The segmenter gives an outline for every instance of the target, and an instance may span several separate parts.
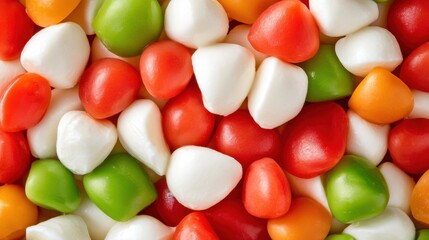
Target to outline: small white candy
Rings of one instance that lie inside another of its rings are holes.
[[[108,233],[105,240],[138,240],[142,239],[151,240],[163,240],[172,239],[174,231],[174,228],[167,226],[155,218],[147,215],[138,215],[129,220],[125,222],[119,222],[114,225]]]
[[[221,43],[205,47],[200,48],[193,53],[192,58],[192,62],[196,80],[201,91],[205,108],[212,113],[226,116],[236,111],[241,105],[249,92],[253,82],[255,74],[255,59],[252,53],[244,47],[236,44]]]
[[[15,77],[22,74],[26,72],[24,68],[23,68],[19,59],[15,59],[17,60],[10,61],[6,61],[0,60],[0,89],[2,89],[14,80]]]
[[[86,66],[90,52],[90,46],[86,34],[78,24],[70,22],[66,22],[44,28],[38,32],[28,41],[23,50],[21,56],[21,65],[29,72],[36,73],[46,78],[52,87],[63,89],[74,87],[77,83]]]
[[[383,67],[390,71],[394,70],[403,60],[401,51],[398,43],[394,35],[387,30],[387,29],[375,26],[369,26],[350,34],[336,42],[335,49],[336,53],[341,63],[348,71],[357,76],[363,77],[367,75],[369,71],[376,67]]]
[[[57,143],[56,145],[58,157],[62,164],[75,174],[82,175],[89,173],[104,161],[115,145],[118,137],[115,125],[108,120],[104,119],[100,120],[92,118],[89,114],[84,111],[69,111],[62,116],[58,126]]]
[[[303,69],[295,65],[283,62],[275,57],[270,57],[265,59],[259,67],[256,73],[255,81],[248,97],[248,109],[253,118],[262,128],[271,129],[281,125],[295,117],[301,110],[305,102],[308,84],[308,79],[306,74]]]
[[[221,4],[216,0],[171,0],[168,5],[165,12],[164,25],[165,31],[168,37],[191,48],[196,48],[213,44],[217,42],[221,42],[227,34],[229,26],[229,22],[227,14]]]
[[[242,177],[242,168],[240,163],[233,158],[209,148],[193,146],[185,146],[174,151],[171,157],[170,164],[167,173],[166,178],[169,189],[180,203],[189,208],[195,210],[204,210],[216,204],[226,197],[236,186]]]
[[[163,135],[160,110],[153,101],[145,99],[141,99],[136,101],[126,108],[119,116],[117,125],[118,129],[119,139],[125,150],[131,155],[140,161],[159,175],[161,176],[165,175],[171,153],[165,140]]]
[[[412,111],[409,115],[408,118],[428,118],[429,120],[429,93],[427,92],[420,91],[416,90],[412,90],[412,91],[414,98],[414,106]]]
[[[366,159],[374,165],[378,165],[383,159],[387,151],[388,134],[390,129],[389,125],[380,125],[369,122],[362,118],[357,114],[350,110],[347,113],[349,121],[349,127],[346,151],[350,154],[358,155]]]
[[[389,198],[388,206],[401,208],[405,213],[410,213],[410,200],[412,191],[415,185],[414,180],[394,164],[390,162],[385,162],[379,166],[379,169],[382,174],[383,175],[388,187],[390,197]]]
[[[381,214],[373,218],[366,220],[358,222],[353,223],[346,228],[343,232],[348,234],[352,236],[357,240],[377,240],[384,239],[407,240],[413,240],[415,235],[415,228],[413,223],[407,214],[402,211],[401,209],[392,207],[387,207],[385,211]]]
[[[77,240],[75,239],[84,240],[91,240],[88,231],[87,227],[84,221],[81,217],[74,215],[60,215],[62,216],[55,217],[48,220],[40,223],[36,225],[28,227],[26,230],[26,239],[29,240]]]
[[[65,20],[65,21],[69,21],[74,22],[80,25],[87,35],[94,35],[95,33],[92,27],[92,22],[97,12],[101,6],[104,1],[105,0],[81,0],[79,4],[73,11],[70,15],[69,14]]]
[[[70,89],[53,89],[52,91],[50,104],[44,116],[39,123],[27,131],[27,137],[32,155],[37,158],[55,158],[57,155],[56,151],[57,133],[58,125],[62,116],[66,113],[73,110],[84,110],[79,97],[78,87]]]
[[[379,13],[377,4],[372,0],[310,0],[309,2],[310,10],[316,21],[317,22],[322,33],[328,36],[335,37],[343,36],[353,32],[363,27],[367,26],[378,18]]]

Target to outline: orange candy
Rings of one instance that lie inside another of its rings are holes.
[[[27,12],[29,16],[34,22],[36,24],[42,27],[45,27],[59,23],[63,20],[77,7],[81,0],[26,0],[25,3]]]
[[[267,8],[274,3],[280,0],[218,0],[226,11],[229,17],[243,23],[252,24],[261,13]]]
[[[412,93],[405,83],[404,83],[396,76],[384,68],[375,68],[368,73],[368,74],[357,87],[353,93],[348,103],[349,107],[360,116],[368,121],[378,124],[389,124],[404,118],[412,111],[414,102]]]
[[[293,199],[289,211],[281,217],[268,220],[267,228],[270,236],[273,240],[317,240],[324,239],[328,235],[331,224],[331,220],[332,218],[329,212],[320,204],[311,198],[305,197],[298,197]]]
[[[420,178],[416,184],[412,192],[411,197],[410,204],[411,212],[414,218],[418,221],[424,224],[429,226],[429,170],[427,170]]]
[[[16,239],[24,237],[26,228],[32,225],[37,224],[38,214],[37,206],[28,200],[25,194],[24,190],[21,186],[10,184],[12,185],[6,185],[0,186],[0,240],[7,239]]]

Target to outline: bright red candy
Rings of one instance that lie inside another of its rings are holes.
[[[11,133],[0,131],[0,185],[3,184],[14,183],[19,179],[26,173],[29,168],[30,164],[30,152],[27,140],[22,132]]]
[[[306,61],[315,55],[318,50],[320,42],[319,39],[319,30],[317,24],[309,10],[305,4],[298,0],[284,0],[272,5],[261,14],[251,27],[248,37],[248,39],[253,47],[260,52],[277,57],[286,62],[296,63]]]
[[[429,42],[426,42],[417,48],[409,54],[402,64],[400,72],[400,79],[405,83],[411,88],[416,89],[422,91],[429,92],[429,77],[428,79],[429,71]]]
[[[173,237],[174,240],[200,240],[198,239],[205,240],[218,240],[219,238],[216,233],[213,229],[205,216],[203,212],[192,212],[185,217],[178,225],[175,230]]]
[[[103,119],[114,115],[120,112],[133,102],[138,96],[140,88],[142,84],[140,76],[134,67],[122,60],[110,58],[105,58],[92,63],[82,76],[79,88],[79,95],[82,103],[86,111],[93,117],[97,119]]]
[[[193,70],[190,51],[186,47],[179,43],[169,40],[164,40],[153,43],[143,50],[140,60],[140,74],[147,91],[154,97],[162,99],[167,99],[176,96],[184,89],[191,79],[193,74]]]
[[[390,130],[388,141],[388,148],[394,163],[404,171],[410,174],[420,174],[429,169],[429,119],[420,118],[416,119],[406,119],[402,121]]]
[[[277,218],[287,213],[291,203],[291,190],[287,179],[281,167],[271,158],[263,158],[252,163],[247,170],[244,178],[243,193],[243,204],[247,211],[253,216],[261,218]]]
[[[238,110],[232,114],[224,117],[220,122],[216,130],[214,138],[215,148],[219,151],[233,157],[241,163],[245,168],[254,161],[266,157],[270,157],[276,159],[280,150],[281,141],[280,139],[280,135],[276,129],[263,129],[255,122],[247,110]]]
[[[305,178],[309,178],[317,176],[333,168],[339,161],[345,152],[348,130],[348,119],[346,113],[337,103],[331,102],[321,102],[304,106],[300,113],[296,117],[286,124],[283,134],[283,157],[281,160],[280,165],[284,167],[286,171],[298,177]]]
[[[389,9],[387,20],[387,27],[395,36],[403,52],[407,54],[425,42],[429,41],[429,20],[428,22],[429,14],[429,1],[425,0],[394,0]]]
[[[18,58],[23,48],[27,42],[33,34],[34,30],[34,23],[28,16],[23,5],[17,0],[1,0],[0,3],[0,59],[5,60],[12,60]]]

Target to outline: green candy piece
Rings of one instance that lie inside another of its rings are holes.
[[[343,66],[339,60],[332,45],[320,45],[320,48],[315,56],[301,65],[308,77],[308,89],[306,99],[307,102],[319,102],[333,100],[337,100],[351,95],[354,88],[354,84],[352,76]]]
[[[416,236],[416,240],[429,240],[429,229],[422,229],[418,231]]]
[[[79,207],[81,199],[80,192],[73,175],[67,168],[63,166],[59,160],[51,159],[43,159],[41,160],[37,160],[32,163],[25,186],[25,192],[28,199],[37,205],[44,208],[51,209],[64,213],[71,213]]]
[[[343,234],[333,234],[326,237],[325,240],[352,240],[356,239],[352,236],[351,235],[342,233]]]
[[[126,153],[111,154],[105,161],[90,173],[83,177],[83,184],[88,196],[102,211],[115,220],[120,221],[126,221],[130,219],[143,209],[156,200],[157,196],[157,192],[148,175],[137,161],[133,157]]]
[[[163,29],[163,15],[161,7],[157,0],[106,0],[102,5],[96,15],[92,23],[95,32],[98,37],[111,52],[123,57],[130,57],[139,55],[145,46],[158,39]]]
[[[326,193],[329,206],[335,218],[344,223],[350,223],[367,219],[374,217],[382,213],[386,207],[389,199],[389,194],[387,185],[384,178],[377,167],[373,165],[368,161],[360,157],[351,155],[345,155],[337,165],[326,174]]]

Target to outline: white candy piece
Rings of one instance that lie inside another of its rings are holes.
[[[151,169],[156,173],[161,176],[165,175],[170,157],[171,153],[163,135],[160,110],[153,101],[146,99],[141,99],[136,101],[126,108],[119,116],[117,125],[120,142],[126,151],[131,155]]]
[[[236,44],[221,43],[197,49],[192,56],[192,62],[196,80],[201,91],[205,108],[212,113],[225,116],[235,112],[242,104],[249,92],[253,82],[255,74],[255,59],[252,53],[246,48]]]
[[[428,118],[429,120],[429,93],[413,89],[412,91],[414,98],[414,106],[412,111],[408,116],[408,118]]]
[[[295,65],[283,62],[275,57],[269,57],[264,60],[257,70],[253,86],[248,96],[248,108],[250,113],[255,121],[261,128],[271,129],[275,128],[294,118],[301,110],[305,102],[308,85],[308,79],[306,74],[303,69]]]
[[[387,184],[389,192],[390,197],[389,198],[388,206],[400,208],[405,212],[409,214],[410,212],[410,200],[412,191],[415,185],[414,180],[399,168],[391,162],[385,162],[378,167],[384,178]]]
[[[380,125],[369,122],[362,118],[357,114],[349,109],[347,114],[349,121],[349,127],[346,151],[349,154],[357,155],[363,157],[376,166],[382,161],[387,151],[388,140],[388,136],[390,127],[389,125]]]
[[[114,225],[108,233],[105,240],[139,240],[144,238],[146,240],[167,240],[173,238],[174,228],[167,226],[155,218],[147,215],[138,215],[129,220],[125,222],[119,222]]]
[[[233,158],[209,148],[194,146],[184,146],[174,151],[171,157],[170,164],[166,176],[167,184],[170,190],[179,202],[190,209],[197,210],[204,210],[216,204],[226,197],[235,187],[242,177],[242,168],[240,163]]]
[[[56,151],[57,133],[58,127],[61,117],[66,113],[73,110],[84,110],[79,97],[79,89],[76,87],[71,89],[53,89],[51,92],[51,97],[50,104],[45,114],[39,123],[27,130],[27,137],[32,155],[37,158],[54,158],[58,155]]]
[[[94,37],[94,38],[91,45],[91,60],[90,58],[91,63],[104,58],[116,58],[124,61],[127,62],[133,66],[138,70],[139,68],[140,55],[134,57],[130,57],[126,58],[125,57],[121,57],[109,51],[106,47],[101,41],[98,37]]]
[[[87,227],[84,221],[81,217],[74,215],[60,215],[62,216],[55,217],[48,220],[40,223],[36,225],[28,227],[26,230],[26,239],[29,240],[77,240],[75,239],[84,240],[91,240],[88,231]]]
[[[37,73],[47,79],[52,87],[63,89],[74,87],[77,83],[86,66],[90,52],[90,46],[86,35],[82,28],[77,24],[72,22],[66,22],[44,28],[38,32],[28,41],[23,50],[21,56],[21,65],[29,72]]]
[[[80,25],[87,35],[94,35],[95,33],[93,28],[92,27],[92,22],[97,12],[101,6],[104,1],[105,0],[81,0],[77,7],[75,8],[71,14],[67,16],[67,18],[63,21],[69,21],[74,22]]]
[[[335,37],[344,36],[370,24],[377,19],[379,13],[377,4],[372,0],[310,0],[309,3],[310,10],[316,21],[322,33],[328,36]]]
[[[357,76],[364,77],[375,67],[382,67],[390,71],[394,70],[403,60],[401,51],[398,43],[394,35],[387,30],[387,29],[375,26],[369,26],[352,33],[337,41],[335,48],[336,53],[341,63],[348,71]]]
[[[384,239],[407,240],[413,240],[415,235],[415,228],[413,223],[407,214],[402,211],[401,209],[392,207],[387,207],[385,211],[381,214],[373,218],[366,220],[358,222],[353,223],[346,228],[342,231],[352,236],[357,240],[377,240]]]
[[[0,89],[2,89],[13,81],[15,77],[22,74],[26,72],[27,71],[23,68],[19,59],[18,59],[10,61],[6,61],[0,60]]]
[[[229,22],[227,14],[221,4],[216,0],[171,0],[166,9],[164,19],[164,28],[166,33],[169,38],[185,45],[191,48],[197,48],[210,45],[222,41],[227,34],[229,26]]]
[[[75,174],[82,175],[89,173],[104,161],[115,145],[118,137],[115,125],[108,120],[104,119],[99,120],[92,118],[89,114],[84,111],[69,111],[62,116],[58,126],[57,143],[56,145],[58,158],[62,163],[66,167]]]

